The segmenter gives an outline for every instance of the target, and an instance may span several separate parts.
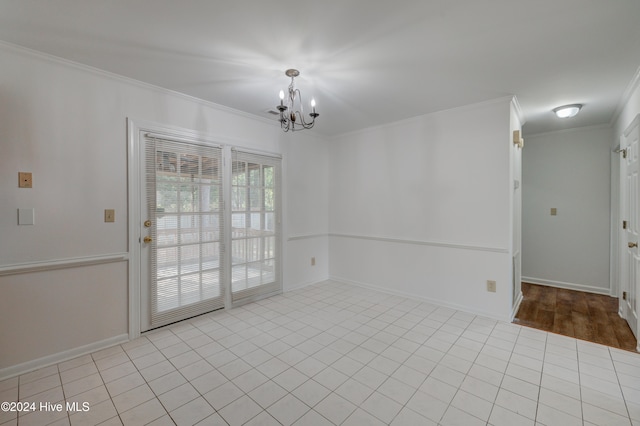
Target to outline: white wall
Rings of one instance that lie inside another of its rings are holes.
[[[329,150],[325,139],[298,139],[298,133],[287,146],[287,155],[285,159],[286,208],[284,220],[287,226],[286,246],[287,250],[287,264],[285,270],[285,291],[326,280],[328,276],[329,267],[328,244],[328,210],[329,200],[328,196]],[[311,265],[311,257],[315,258],[315,266]]]
[[[405,121],[340,136],[330,143],[330,244],[330,276],[335,279],[417,297],[468,311],[508,320],[512,304],[511,266],[512,236],[512,189],[510,116],[511,98],[426,115]],[[497,293],[486,292],[486,280],[497,280]]]
[[[567,130],[537,135],[527,135],[523,156],[523,210],[522,267],[523,281],[606,294],[610,293],[609,268],[610,173],[611,145],[612,136],[610,128],[602,126]],[[557,208],[557,216],[550,216],[550,208]]]
[[[327,168],[328,150],[322,138],[306,133],[284,134],[276,124],[189,97],[39,54],[7,44],[0,43],[0,258],[0,378],[42,363],[127,338],[127,159],[126,118],[130,118],[193,130],[235,145],[283,154],[284,168],[284,290],[327,278],[328,189]],[[35,208],[35,226],[17,226],[17,208]],[[33,172],[33,189],[18,189],[18,172]],[[104,209],[116,209],[116,223],[103,223]],[[317,265],[311,268],[304,256],[316,255]],[[88,257],[101,264],[95,265],[87,261]],[[69,267],[70,262],[84,265]]]

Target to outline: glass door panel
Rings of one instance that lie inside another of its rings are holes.
[[[224,288],[222,284],[222,267],[223,213],[221,209],[222,185],[222,150],[218,147],[210,147],[162,139],[146,138],[146,214],[144,218],[149,234],[147,242],[150,262],[148,276],[149,290],[148,328],[153,328],[216,309],[224,306]]]
[[[232,242],[232,275],[231,289],[233,302],[281,290],[278,258],[279,254],[279,193],[280,160],[271,157],[239,152],[234,152],[232,166],[232,228],[231,232]]]

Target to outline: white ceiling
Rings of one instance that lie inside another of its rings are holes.
[[[333,135],[431,112],[516,94],[526,119],[525,132],[529,134],[610,122],[625,90],[640,65],[640,0],[322,0],[318,1],[250,0],[0,0],[0,39],[264,117],[279,102],[278,92],[290,83],[283,71],[293,67],[302,71],[296,83],[306,101],[315,96],[320,116],[314,130],[325,135]],[[562,121],[552,116],[551,108],[566,103],[585,103],[583,110],[576,118]]]

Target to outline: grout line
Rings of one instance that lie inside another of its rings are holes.
[[[262,374],[258,368],[275,358],[286,364],[286,369],[273,377],[265,376],[268,380],[246,392],[242,389],[242,395],[225,405],[221,410],[243,397],[248,398],[260,407],[260,411],[247,422],[265,414],[278,421],[267,409],[288,397],[293,397],[302,402],[307,409],[301,418],[312,412],[330,421],[315,408],[331,395],[344,399],[357,407],[346,416],[345,421],[361,410],[383,422],[378,416],[361,407],[374,393],[380,393],[401,407],[390,420],[396,420],[405,409],[411,410],[419,416],[424,416],[408,407],[408,403],[416,396],[426,381],[431,377],[434,370],[440,367],[449,369],[464,377],[447,402],[431,397],[447,405],[438,421],[442,421],[459,393],[472,368],[477,365],[501,375],[497,390],[486,420],[480,419],[488,425],[493,413],[508,370],[518,348],[520,339],[534,339],[531,343],[523,342],[524,346],[542,347],[542,359],[530,359],[541,363],[535,412],[533,422],[538,421],[543,378],[546,370],[548,350],[552,345],[549,332],[543,331],[544,339],[528,337],[522,332],[527,328],[490,319],[479,321],[485,317],[402,297],[391,297],[372,290],[365,290],[342,284],[319,284],[287,294],[279,295],[227,311],[218,311],[171,326],[162,331],[149,333],[130,343],[118,345],[119,351],[101,358],[124,355],[126,361],[100,369],[93,353],[89,355],[90,361],[97,371],[101,384],[92,389],[84,390],[79,395],[101,387],[105,389],[119,420],[123,422],[104,377],[104,371],[131,363],[145,383],[124,392],[147,386],[165,411],[159,418],[165,417],[175,424],[173,418],[159,397],[179,387],[178,386],[158,395],[149,383],[176,372],[197,392],[197,397],[176,407],[174,411],[201,398],[213,409],[213,415],[221,416],[203,395],[229,383],[235,385],[234,380],[249,372],[255,371]],[[203,360],[215,371],[225,377],[225,382],[212,390],[204,393],[194,387],[192,383],[177,366],[177,357],[190,352],[196,355],[198,359],[185,365],[183,369]],[[312,406],[299,399],[294,392],[309,381],[317,382],[314,377],[330,367],[348,378]],[[249,394],[267,383],[273,383],[281,387],[274,379],[290,369],[303,376],[305,380],[294,388],[286,387],[283,396],[265,408]],[[419,371],[424,377],[417,385],[409,384],[392,376],[403,367],[410,369],[406,362],[413,357],[422,357],[417,353],[422,347],[443,353],[439,360],[425,359],[434,366],[427,372],[427,368]],[[269,358],[255,365],[244,360],[246,356],[260,350],[265,351],[264,346],[254,341],[260,336],[268,336],[271,343],[279,342],[288,348],[276,355],[268,350]],[[378,391],[391,377],[413,390],[403,404]],[[365,387],[368,394],[362,403],[354,404],[350,398],[342,396],[336,391],[350,379]],[[198,347],[193,347],[187,342],[205,336],[216,342],[223,339],[216,339],[211,335],[238,336],[220,344],[221,350],[205,358],[197,351],[210,343],[191,342]],[[490,348],[506,352],[506,343],[510,346],[507,361],[497,357],[501,364],[488,367],[477,363],[484,350]],[[570,337],[576,356],[581,417],[584,423],[584,408],[579,340]],[[320,349],[314,351],[297,361],[293,358],[280,358],[284,354],[308,342],[318,343]],[[250,369],[230,380],[219,370],[238,359],[247,363]],[[373,388],[355,378],[366,366],[383,376],[383,381]],[[174,370],[149,380],[142,374],[143,370],[167,361]],[[462,344],[465,339],[477,344],[478,350],[473,357],[463,358],[453,353],[454,349],[467,347]],[[322,364],[322,369],[311,377],[297,368],[307,358]],[[625,399],[612,351],[609,347],[606,351],[612,363],[629,421],[631,417],[628,401]],[[224,351],[233,354],[234,358],[217,368],[208,359]],[[387,373],[370,366],[374,360],[381,357],[394,363],[394,367]],[[341,356],[327,364],[314,356],[327,348],[335,351]],[[359,363],[355,371],[343,372],[333,366],[343,359]],[[463,366],[469,365],[465,372],[442,364],[449,357],[455,357],[465,362]],[[429,328],[417,342],[404,336],[421,326]],[[353,351],[359,348],[370,352],[374,357],[366,362],[359,361]],[[162,350],[181,344],[186,350],[170,358]],[[64,401],[68,399],[62,380],[62,373],[59,362],[55,367],[59,381]],[[242,356],[237,356],[233,349],[246,343],[256,346],[246,354],[241,347]],[[148,366],[144,360],[139,368],[135,361],[158,353],[162,356],[150,359],[154,362]],[[156,344],[167,338],[176,338],[177,342],[162,349]],[[391,348],[406,352],[407,356],[400,362],[394,353],[386,352]],[[334,350],[333,345],[343,341],[349,343],[349,349]],[[482,341],[464,336],[467,331],[482,334]],[[292,345],[286,340],[295,335],[305,338]],[[24,375],[18,377],[16,385],[19,399],[23,379]],[[442,345],[427,345],[433,338],[447,345],[445,351]],[[375,346],[379,341],[381,349],[369,349],[371,340]],[[151,352],[135,350],[149,344]],[[494,387],[494,383],[470,376],[475,379]],[[478,418],[466,410],[455,408],[467,415]],[[126,410],[129,411],[149,402],[151,399]],[[314,334],[299,332],[310,327]],[[253,337],[244,337],[252,334],[249,330],[260,331]],[[502,371],[493,369],[501,366],[503,361],[506,365]],[[451,337],[443,340],[439,337],[439,333],[445,333],[444,337]],[[67,420],[71,422],[72,414],[67,412]],[[517,366],[535,371],[535,369],[517,364]],[[584,357],[592,353],[582,350]],[[20,416],[16,416],[16,425],[20,422]],[[125,379],[126,375],[110,381]],[[517,376],[509,376],[519,380],[525,380]],[[529,358],[518,351],[518,356]],[[401,345],[402,340],[412,344]],[[72,368],[89,365],[88,362]],[[516,393],[519,398],[530,399]],[[509,412],[523,416],[508,408]],[[207,328],[215,323],[215,329]],[[466,314],[457,318],[458,313]],[[566,346],[558,345],[562,350]],[[482,397],[471,394],[485,401]],[[161,337],[153,339],[161,333]]]

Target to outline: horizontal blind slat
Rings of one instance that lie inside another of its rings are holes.
[[[147,137],[146,142],[148,211],[151,215],[151,304],[150,323],[153,328],[216,309],[224,307],[224,288],[222,281],[221,245],[224,229],[224,216],[220,208],[223,194],[222,181],[222,151],[220,147],[202,145],[181,140],[173,140],[168,136],[164,138]]]

